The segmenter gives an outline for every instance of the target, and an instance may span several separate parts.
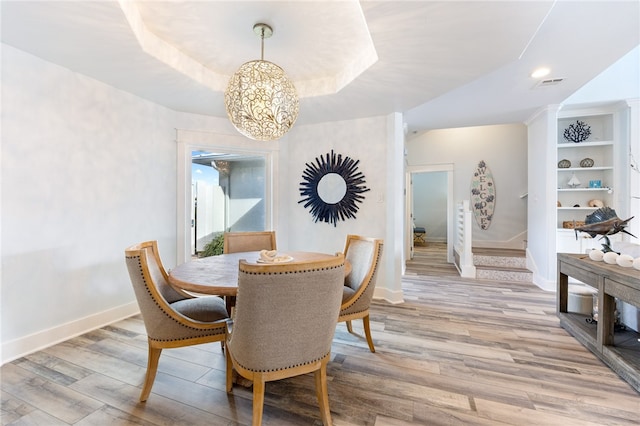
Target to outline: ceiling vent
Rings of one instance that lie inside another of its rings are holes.
[[[535,88],[541,87],[545,87],[557,85],[564,81],[564,78],[547,78],[549,79],[544,79],[539,81],[535,86]]]

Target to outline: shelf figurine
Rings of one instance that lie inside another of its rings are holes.
[[[581,184],[581,183],[577,177],[576,178],[575,173],[573,173],[571,178],[567,183],[567,185],[571,188],[575,188],[580,186]]]
[[[633,216],[625,220],[620,219],[614,209],[607,207],[603,207],[586,216],[585,225],[574,228],[577,240],[578,236],[578,231],[587,233],[593,238],[597,235],[601,235],[601,239],[606,241],[602,244],[604,253],[613,252],[610,246],[609,236],[622,232],[636,238],[634,235],[625,230],[626,227]]]

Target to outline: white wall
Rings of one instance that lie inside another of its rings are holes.
[[[284,205],[280,212],[279,237],[286,235],[284,246],[291,250],[309,250],[329,253],[343,251],[347,234],[355,234],[384,239],[383,261],[379,271],[376,297],[384,298],[394,303],[401,301],[402,227],[395,230],[391,229],[403,215],[402,186],[393,188],[392,176],[403,176],[402,165],[402,141],[401,130],[399,138],[394,128],[394,122],[400,127],[400,120],[387,117],[374,117],[364,119],[295,127],[281,146],[281,152],[286,152],[288,167],[281,169],[281,188]],[[315,222],[308,209],[301,204],[300,185],[306,164],[315,162],[317,157],[324,156],[332,151],[359,161],[358,170],[364,174],[368,191],[362,194],[365,198],[362,203],[357,203],[359,209],[355,218],[337,222],[336,227],[331,223]]]
[[[266,222],[265,193],[265,164],[263,160],[248,160],[240,162],[235,162],[232,167],[232,172],[230,176],[228,189],[229,205],[228,209],[229,213],[229,219],[228,226],[231,231],[261,231],[265,229]]]
[[[413,212],[414,222],[416,226],[425,228],[426,232],[426,241],[447,242],[447,223],[449,219],[447,211],[448,185],[447,172],[424,172],[424,173],[412,173],[413,199]]]
[[[555,276],[556,260],[555,242],[556,214],[556,151],[555,138],[557,134],[557,118],[558,105],[541,110],[528,124],[528,152],[529,164],[551,165],[537,168],[530,167],[528,177],[528,231],[527,266],[533,273],[533,282],[540,287],[547,290],[555,290],[556,284]],[[551,137],[555,143],[549,143]]]
[[[382,155],[386,142],[386,122],[384,117],[377,117],[352,121],[302,126],[295,127],[281,149],[288,152],[290,165],[281,177],[287,184],[285,190],[292,208],[287,212],[286,225],[290,232],[287,246],[292,250],[303,250],[311,245],[315,250],[329,253],[343,250],[347,234],[360,234],[384,239],[386,216],[386,205],[384,201],[386,184],[386,166]],[[364,185],[371,190],[362,194],[365,198],[362,203],[355,203],[359,208],[356,218],[337,222],[335,228],[332,223],[316,222],[307,208],[297,202],[302,199],[299,189],[306,163],[315,163],[317,157],[324,156],[332,151],[359,161],[358,170],[364,174],[366,181]],[[309,233],[321,236],[310,240]]]
[[[9,357],[13,351],[12,341],[110,310],[121,310],[123,316],[136,310],[130,283],[123,265],[123,249],[134,242],[154,238],[167,250],[173,246],[175,215],[175,148],[172,142],[172,128],[163,123],[172,122],[169,111],[11,48],[3,45],[2,206],[2,340]]]
[[[597,102],[607,102],[618,101],[624,99],[635,99],[640,98],[640,46],[638,46],[623,57],[564,101],[565,105],[583,104]]]
[[[454,163],[454,203],[469,199],[472,175],[479,162],[484,160],[493,173],[496,190],[496,202],[493,220],[488,230],[482,230],[474,220],[473,237],[473,246],[512,246],[523,249],[523,241],[526,237],[527,199],[520,196],[527,193],[527,128],[521,124],[510,124],[506,125],[470,127],[453,129],[430,130],[407,141],[407,162],[409,166],[435,165],[449,163]]]
[[[1,319],[2,362],[138,311],[123,258],[125,246],[144,240],[157,239],[168,268],[176,258],[176,159],[175,124],[185,124],[196,128],[211,127],[211,120],[179,114],[2,44],[2,185],[1,244],[2,248]]]

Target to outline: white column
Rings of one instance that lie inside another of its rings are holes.
[[[629,192],[630,196],[629,207],[630,217],[634,216],[628,227],[628,231],[637,237],[636,242],[640,243],[640,99],[626,100],[629,108],[629,160],[630,165],[629,178]]]

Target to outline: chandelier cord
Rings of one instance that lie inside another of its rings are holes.
[[[261,54],[260,59],[244,63],[231,77],[225,93],[225,109],[232,124],[240,133],[251,139],[263,141],[273,141],[277,140],[290,130],[297,118],[299,111],[299,101],[295,87],[278,65],[264,60],[264,39],[273,36],[273,30],[268,24],[258,23],[253,26],[253,33],[261,38]]]
[[[261,61],[264,61],[264,43],[265,31],[265,27],[261,28]]]

